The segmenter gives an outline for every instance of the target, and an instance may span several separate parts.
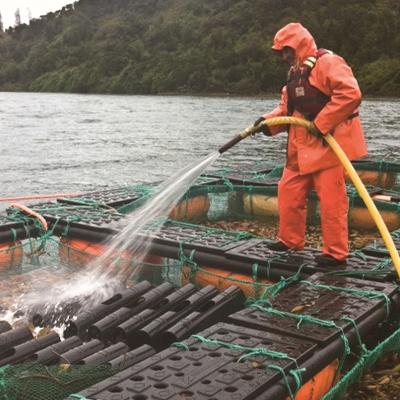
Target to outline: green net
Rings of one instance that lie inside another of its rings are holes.
[[[347,394],[351,386],[359,381],[364,373],[370,369],[376,362],[380,358],[388,353],[400,351],[400,329],[397,329],[387,338],[370,350],[364,349],[364,350],[352,367],[346,372],[343,375],[322,399],[323,400],[339,400],[347,397]],[[371,399],[375,398],[372,394]]]
[[[78,392],[115,374],[117,371],[108,366],[74,366],[64,365],[48,367],[37,364],[20,364],[22,365],[0,367],[0,398],[3,400],[62,400],[72,393]]]
[[[278,180],[282,171],[282,167],[277,167],[266,174],[261,174],[257,172],[247,172],[241,176],[232,175],[234,171],[226,169],[218,171],[215,175],[217,180],[210,184],[204,177],[187,192],[171,217],[176,220],[201,223],[205,221],[260,220],[276,223],[278,216]],[[393,185],[388,188],[372,186],[370,183],[367,188],[390,231],[400,228],[400,211],[399,202],[400,198]],[[353,186],[349,183],[347,187],[349,202],[349,227],[354,229],[377,232],[377,228],[364,203]],[[320,211],[318,199],[315,192],[310,192],[307,207],[307,219],[309,226],[318,226],[320,222]],[[143,203],[145,199],[138,199],[117,209],[124,214],[131,212]]]

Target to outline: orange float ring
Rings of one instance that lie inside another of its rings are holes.
[[[369,231],[377,231],[376,224],[372,218],[370,213],[367,208],[363,207],[353,207],[349,209],[350,226],[357,229]],[[397,212],[393,211],[384,211],[380,210],[380,213],[389,231],[392,231],[400,228],[400,216]]]
[[[190,267],[185,266],[182,271],[182,286],[192,281],[201,287],[204,287],[208,285],[212,285],[216,287],[221,291],[222,291],[231,286],[238,286],[244,293],[248,297],[258,298],[268,286],[273,284],[274,282],[264,279],[259,279],[257,280],[248,275],[244,275],[228,271],[210,267],[200,267],[192,276]]]
[[[245,193],[243,196],[243,209],[245,214],[260,216],[277,217],[279,212],[278,209],[278,200],[277,195],[273,195],[269,196],[260,194],[249,194]]]
[[[208,196],[198,196],[183,200],[170,212],[169,218],[179,221],[189,221],[198,220],[204,218],[207,214],[210,207],[210,201]]]
[[[0,271],[14,268],[18,267],[22,264],[23,256],[23,249],[22,245],[20,241],[16,241],[16,242],[0,244]]]
[[[60,239],[59,252],[59,259],[65,264],[76,267],[84,267],[88,265],[97,257],[104,253],[107,249],[107,244],[100,243],[77,239],[63,237]],[[114,257],[107,262],[109,269],[116,268],[120,271],[125,270],[132,267],[132,261],[138,256],[126,251],[121,254],[116,254],[115,258],[119,258],[114,264]],[[162,265],[163,261],[163,257],[151,255],[146,255],[138,265],[151,264]]]
[[[301,387],[295,396],[295,400],[318,400],[322,398],[331,388],[336,382],[338,375],[339,360],[335,360],[330,364],[323,369]]]
[[[364,184],[370,184],[368,185],[378,186],[382,188],[392,188],[396,184],[397,178],[397,173],[393,172],[382,172],[374,170],[355,170]],[[351,182],[349,177],[346,172],[346,181]]]

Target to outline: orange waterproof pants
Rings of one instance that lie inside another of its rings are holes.
[[[343,166],[339,166],[300,176],[298,171],[292,171],[286,168],[280,181],[278,191],[278,200],[280,221],[278,239],[290,248],[300,250],[304,248],[307,210],[307,196],[311,189],[315,187],[320,203],[321,225],[324,245],[322,251],[338,260],[344,260],[348,255],[348,201],[345,182]]]

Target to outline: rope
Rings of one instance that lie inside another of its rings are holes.
[[[289,285],[293,283],[295,283],[299,281],[299,277],[302,269],[305,264],[302,264],[294,275],[288,278],[285,278],[281,277],[280,281],[275,284],[271,286],[265,291],[263,297],[262,295],[262,300],[272,299],[282,290]],[[280,257],[276,257],[272,259],[270,260],[272,261],[279,258]]]
[[[32,217],[37,219],[41,224],[42,225],[44,230],[46,231],[48,230],[48,226],[47,222],[44,217],[37,212],[34,211],[26,206],[16,203],[14,203],[9,207],[18,209],[20,210],[24,213]]]
[[[62,198],[80,196],[83,194],[79,193],[59,193],[57,194],[36,195],[31,195],[12,197],[6,197],[0,198],[0,202],[11,202],[15,201],[34,200],[47,199]]]

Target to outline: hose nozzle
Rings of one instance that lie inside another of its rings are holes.
[[[219,148],[218,150],[220,154],[222,154],[242,140],[251,135],[255,133],[258,127],[259,126],[250,126],[245,129],[240,133],[234,137],[228,142],[224,145]]]

